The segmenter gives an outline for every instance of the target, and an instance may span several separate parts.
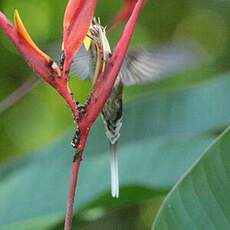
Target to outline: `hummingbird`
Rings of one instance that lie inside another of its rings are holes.
[[[113,197],[119,197],[119,183],[118,168],[117,145],[120,135],[123,119],[123,95],[124,87],[139,84],[144,84],[158,81],[173,76],[172,73],[176,73],[197,67],[202,61],[207,60],[207,53],[196,43],[185,42],[175,43],[176,42],[154,47],[150,46],[145,48],[138,48],[128,52],[116,80],[111,93],[101,113],[101,116],[105,125],[105,133],[109,141],[111,156],[111,168],[111,191]],[[98,78],[105,70],[107,63],[112,55],[112,51],[108,40],[106,28],[101,25],[100,20],[94,18],[86,37],[84,43],[75,57],[71,67],[71,76],[76,76],[83,80],[90,80],[93,86]],[[7,98],[0,102],[0,113],[3,112],[20,100],[37,85],[42,81],[39,78],[35,77],[30,80],[26,81],[23,85],[10,94]]]
[[[93,87],[96,82],[98,78],[105,70],[107,63],[112,55],[112,52],[108,40],[106,36],[106,27],[101,26],[100,19],[94,18],[89,31],[85,40],[84,41],[84,46],[81,47],[80,51],[74,60],[72,66],[71,70],[71,74],[77,75],[82,79],[89,79],[92,83]],[[106,102],[102,111],[101,116],[104,122],[105,126],[105,132],[107,137],[109,141],[111,156],[111,192],[113,197],[119,197],[119,185],[118,168],[117,147],[117,143],[120,136],[120,130],[122,126],[122,110],[123,98],[122,100],[123,92],[123,85],[119,76],[118,76],[113,87],[111,94]]]
[[[158,49],[140,49],[128,52],[124,62],[115,82],[111,93],[105,104],[101,114],[105,127],[105,133],[109,141],[111,155],[110,159],[111,181],[111,189],[112,197],[119,198],[119,181],[118,168],[117,145],[120,135],[122,125],[123,111],[123,91],[124,87],[136,84],[140,84],[157,80],[162,78],[162,74],[167,76],[167,72],[171,72],[180,70],[193,63],[194,63],[194,57],[189,50],[187,51],[176,46],[169,47],[171,48],[166,47]],[[70,74],[77,75],[81,79],[86,80],[90,80],[93,86],[100,75],[104,72],[107,63],[112,55],[112,51],[107,37],[106,28],[102,26],[99,19],[94,18],[91,25],[88,33],[83,45],[73,61]]]

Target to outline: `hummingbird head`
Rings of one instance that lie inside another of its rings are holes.
[[[111,50],[106,34],[106,27],[101,26],[100,19],[98,18],[93,18],[93,19],[86,37],[84,41],[85,48],[90,52],[92,57],[95,61],[95,67],[94,76],[92,76],[92,81],[93,85],[94,85],[101,73],[105,71],[106,66],[112,54]],[[89,42],[88,38],[89,39],[91,40]]]
[[[93,20],[91,24],[89,32],[91,34],[89,35],[94,43],[97,47],[102,55],[104,61],[106,61],[110,58],[112,54],[111,50],[106,34],[106,27],[103,27],[100,22],[100,18],[93,18]]]

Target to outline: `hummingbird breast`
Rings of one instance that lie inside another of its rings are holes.
[[[110,96],[107,101],[103,109],[102,114],[102,118],[103,118],[106,130],[106,135],[112,145],[117,143],[118,140],[120,136],[120,132],[122,125],[122,104],[123,104],[122,100],[123,90],[123,86],[118,76],[117,82],[115,84],[112,91]]]

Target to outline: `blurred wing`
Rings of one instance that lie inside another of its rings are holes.
[[[82,46],[77,54],[74,59],[71,67],[70,74],[73,75],[78,76],[80,79],[85,80],[90,80],[90,76],[92,76],[94,63],[93,62],[93,58],[92,58],[90,50],[88,51],[86,50],[84,46]]]
[[[169,77],[169,74],[180,72],[190,69],[198,65],[201,61],[203,54],[198,46],[194,45],[181,44],[179,45],[173,44],[171,45],[166,45],[156,48],[147,48],[139,49],[132,51],[128,53],[125,61],[121,69],[120,76],[123,84],[127,86],[135,84],[143,84],[148,82],[160,80]]]

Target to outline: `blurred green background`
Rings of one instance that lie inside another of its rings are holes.
[[[179,96],[167,107],[183,104],[183,93],[190,95],[190,91],[197,90],[202,94],[202,85],[209,93],[216,93],[215,89],[209,90],[208,86],[216,82],[221,81],[219,92],[223,92],[229,84],[230,54],[230,1],[224,0],[208,0],[204,1],[190,0],[178,0],[174,1],[166,0],[149,0],[140,17],[131,47],[161,44],[165,42],[178,41],[185,39],[198,42],[209,55],[209,62],[194,70],[178,74],[171,78],[144,86],[134,86],[125,90],[125,98],[130,115],[135,113],[134,107],[138,111],[141,98],[147,98],[152,97],[156,107],[154,111],[161,123],[167,123],[168,116],[178,119],[182,118],[184,113],[188,113],[186,105],[172,113],[173,108],[168,110],[160,109],[161,104],[165,102],[162,98],[179,93]],[[63,101],[50,87],[42,83],[11,108],[0,115],[0,167],[4,169],[5,165],[10,164],[25,155],[29,155],[35,151],[46,148],[46,146],[71,134],[74,129],[71,115]],[[127,194],[123,200],[117,201],[111,201],[109,194],[109,175],[104,178],[107,183],[107,193],[101,193],[89,202],[85,202],[81,211],[77,217],[77,223],[78,229],[150,229],[156,212],[165,194],[173,183],[162,186],[157,192],[131,181],[127,186],[122,187],[121,193]],[[60,47],[62,35],[62,22],[66,1],[60,0],[19,0],[0,0],[0,10],[12,19],[14,8],[19,10],[21,17],[32,37],[41,48],[54,55]],[[230,107],[223,102],[218,101],[218,96],[207,95],[207,97],[218,105],[218,113],[215,118],[219,121],[213,121],[212,125],[206,125],[207,117],[214,112],[205,107],[210,101],[201,101],[200,105],[201,111],[197,110],[192,120],[177,121],[167,124],[174,126],[164,133],[161,127],[153,127],[153,130],[159,130],[159,136],[163,136],[168,144],[167,136],[171,135],[177,140],[176,132],[182,135],[184,131],[189,135],[207,135],[206,143],[227,126],[230,120],[227,111],[222,107]],[[0,29],[0,99],[2,100],[33,75],[31,71]],[[122,4],[121,0],[112,1],[98,0],[98,5],[96,15],[100,17],[103,24],[109,24]],[[72,79],[71,85],[79,100],[83,101],[90,90],[90,83]],[[23,227],[20,229],[59,229],[58,223],[62,220],[54,218],[54,223],[48,227],[41,222],[30,228]],[[114,46],[118,39],[122,28],[110,33],[110,41]],[[129,135],[128,127],[124,134],[125,138],[124,145],[130,144],[135,137]],[[94,142],[95,146],[90,150],[98,152],[102,151],[101,142]],[[153,119],[152,114],[147,116],[144,112],[139,114],[139,119]],[[59,143],[60,148],[68,144],[68,138],[64,138],[66,142]],[[102,132],[104,131],[100,120],[96,126]],[[106,139],[101,132],[102,144],[106,147]],[[207,116],[199,117],[200,111],[207,112]],[[63,155],[68,155],[70,161],[71,152],[63,152]],[[196,154],[206,145],[202,144]],[[105,203],[106,209],[98,206]],[[162,151],[167,147],[161,143]],[[91,166],[100,168],[100,164]],[[195,97],[194,103],[200,99]],[[157,136],[157,131],[153,131],[155,136]],[[68,190],[68,186],[61,189]],[[140,102],[135,102],[137,97]],[[35,204],[32,209],[37,209]],[[152,136],[150,132],[146,136]],[[2,207],[8,207],[5,203]],[[135,132],[135,129],[129,132]],[[128,118],[125,122],[129,122]]]

